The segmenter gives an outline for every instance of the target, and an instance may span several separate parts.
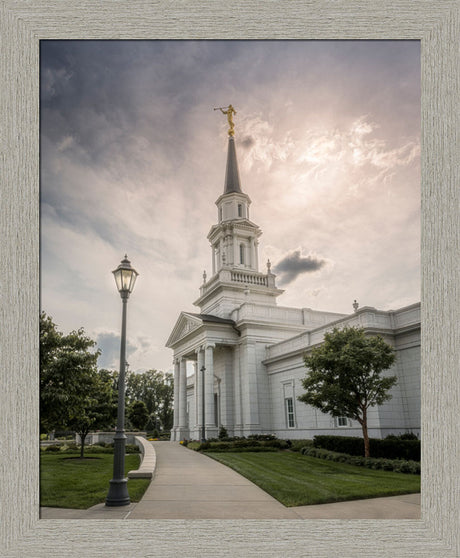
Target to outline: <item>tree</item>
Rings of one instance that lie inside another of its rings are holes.
[[[133,427],[139,429],[143,429],[147,423],[149,419],[149,414],[146,406],[143,401],[134,401],[130,406],[128,410],[128,417]]]
[[[366,336],[363,329],[350,327],[341,329],[334,328],[332,332],[326,333],[324,343],[320,346],[315,348],[304,358],[305,364],[309,369],[306,378],[301,381],[306,392],[297,399],[335,417],[343,416],[358,421],[362,428],[366,458],[370,456],[367,420],[369,407],[380,405],[392,397],[388,392],[396,384],[397,376],[382,376],[382,372],[391,367],[395,359],[394,349],[379,336]]]
[[[59,428],[69,428],[79,433],[82,439],[82,457],[84,450],[84,440],[90,428],[102,428],[113,423],[116,406],[113,391],[113,380],[107,371],[97,372],[97,361],[100,351],[94,349],[96,343],[86,336],[82,328],[65,335],[59,332],[51,317],[42,312],[40,316],[40,429],[46,432]]]
[[[65,428],[69,419],[69,413],[82,394],[89,377],[96,371],[97,361],[100,351],[93,349],[97,343],[86,336],[83,329],[71,332],[67,335],[62,334],[49,316],[42,312],[40,316],[40,422],[42,431],[46,432],[58,428]]]
[[[128,405],[132,404],[136,401],[143,401],[146,405],[149,416],[149,421],[154,423],[157,428],[159,424],[164,429],[171,429],[173,421],[173,408],[172,410],[174,388],[173,383],[173,375],[169,373],[165,374],[163,372],[152,369],[142,373],[136,373],[128,372],[126,380],[126,400]]]
[[[116,393],[113,388],[113,379],[109,373],[105,370],[96,371],[92,370],[84,379],[84,385],[81,390],[80,397],[74,400],[73,404],[69,410],[69,418],[67,423],[67,427],[73,430],[80,436],[81,444],[80,457],[84,458],[85,439],[90,431],[95,428],[101,429],[113,426],[116,419],[117,411]]]

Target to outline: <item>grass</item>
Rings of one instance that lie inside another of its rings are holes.
[[[105,501],[109,487],[109,482],[113,475],[113,454],[91,454],[83,460],[79,459],[79,454],[40,452],[40,506],[80,509],[86,509],[92,506]],[[132,502],[138,502],[150,483],[150,479],[128,479],[128,486],[129,495]],[[130,454],[125,457],[125,472],[138,468],[140,458],[138,454]]]
[[[420,492],[420,476],[364,468],[341,463],[336,463],[291,452],[261,453],[218,453],[206,452],[205,454],[230,467],[257,485],[286,506],[293,506],[319,504]]]

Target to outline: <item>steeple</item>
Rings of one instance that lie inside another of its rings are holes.
[[[207,237],[210,243],[212,252],[212,274],[210,278],[203,276],[204,281],[200,288],[200,297],[194,304],[200,307],[202,313],[211,313],[215,315],[228,317],[235,308],[246,302],[253,302],[276,305],[276,299],[283,291],[275,286],[275,276],[268,267],[266,274],[259,271],[258,258],[258,240],[262,233],[259,227],[249,219],[249,208],[251,201],[248,195],[242,191],[239,176],[235,145],[233,115],[237,112],[230,106],[215,108],[227,116],[229,125],[228,149],[224,191],[215,202],[218,210],[217,224],[213,225]]]
[[[237,160],[236,155],[235,141],[233,136],[229,136],[228,145],[227,164],[226,169],[224,190],[224,194],[235,193],[233,192],[242,193],[240,182]]]

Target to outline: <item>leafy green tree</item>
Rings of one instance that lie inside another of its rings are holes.
[[[108,371],[97,371],[97,361],[100,351],[95,349],[96,343],[87,336],[82,328],[65,335],[58,330],[51,317],[42,312],[40,316],[40,425],[41,431],[48,432],[54,429],[72,429],[80,435],[82,441],[81,454],[83,458],[85,439],[90,429],[106,427],[113,424],[116,413],[116,394],[114,394],[113,377]]]
[[[74,403],[69,411],[69,418],[67,423],[67,427],[73,430],[80,436],[81,444],[81,450],[80,457],[84,459],[85,440],[89,431],[96,428],[101,429],[113,426],[116,420],[117,410],[116,394],[113,389],[113,378],[104,370],[97,371],[93,370],[84,378],[80,397],[74,401]]]
[[[147,423],[149,418],[149,414],[146,406],[143,401],[134,401],[128,409],[128,417],[133,427],[139,429],[143,429]]]
[[[388,392],[396,384],[397,376],[382,376],[382,372],[391,367],[395,360],[395,350],[379,336],[366,336],[363,329],[350,327],[341,329],[334,328],[332,332],[326,333],[324,343],[310,352],[304,359],[308,372],[302,384],[306,392],[297,399],[335,417],[343,416],[358,421],[362,428],[366,458],[370,456],[367,420],[369,407],[380,405],[392,397]]]
[[[146,405],[149,417],[149,422],[153,422],[154,426],[160,425],[164,429],[171,429],[173,420],[173,375],[169,373],[165,374],[163,372],[152,369],[142,373],[138,373],[128,372],[126,380],[126,399],[128,406],[136,401],[143,401]]]
[[[42,432],[47,432],[59,428],[66,428],[74,407],[82,396],[85,386],[97,369],[97,361],[100,351],[94,349],[96,343],[86,336],[82,328],[65,335],[58,330],[51,317],[42,312],[40,316],[40,424]]]

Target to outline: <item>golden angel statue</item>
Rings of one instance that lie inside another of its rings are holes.
[[[227,107],[223,107],[214,108],[214,110],[220,110],[223,114],[227,115],[228,122],[229,126],[228,135],[232,137],[234,136],[234,129],[233,114],[236,114],[236,112],[231,104]],[[224,108],[228,109],[224,111]]]

